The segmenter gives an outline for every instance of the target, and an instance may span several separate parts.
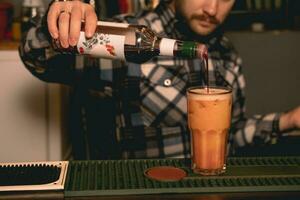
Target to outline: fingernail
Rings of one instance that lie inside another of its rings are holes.
[[[88,38],[90,38],[94,35],[90,32],[86,32],[86,37]]]
[[[57,39],[58,38],[58,34],[56,33],[50,33],[50,34],[53,39]]]
[[[64,48],[68,48],[69,44],[66,42],[61,42],[62,47]]]
[[[76,46],[76,40],[72,38],[69,39],[69,44],[72,46]]]

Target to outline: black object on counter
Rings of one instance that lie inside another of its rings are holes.
[[[57,181],[59,177],[61,168],[54,166],[43,164],[22,164],[18,165],[0,165],[0,186],[5,186],[26,185],[35,185],[51,183]]]

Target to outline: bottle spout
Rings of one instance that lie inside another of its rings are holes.
[[[198,43],[197,46],[197,57],[203,59],[203,60],[207,60],[208,58],[208,49],[206,45],[204,44]]]

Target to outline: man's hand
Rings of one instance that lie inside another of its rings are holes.
[[[300,106],[288,112],[283,114],[280,118],[279,125],[281,131],[283,131],[291,129],[300,129]]]
[[[85,36],[89,38],[92,37],[96,29],[97,23],[97,16],[95,12],[93,7],[89,4],[84,3],[76,0],[77,1],[72,1],[54,2],[49,9],[47,17],[48,30],[49,30],[51,36],[55,39],[59,39],[60,42],[63,47],[68,49],[69,45],[74,46],[77,44],[79,37],[81,28],[81,24],[82,20],[89,23],[85,23]]]

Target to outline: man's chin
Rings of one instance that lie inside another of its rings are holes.
[[[213,28],[197,28],[193,30],[195,31],[194,32],[197,34],[204,36],[206,36],[212,33],[215,29],[216,28],[211,29]]]
[[[216,27],[212,25],[210,26],[203,26],[199,24],[195,25],[191,24],[191,29],[197,34],[204,36],[206,36],[212,33],[216,28]]]

